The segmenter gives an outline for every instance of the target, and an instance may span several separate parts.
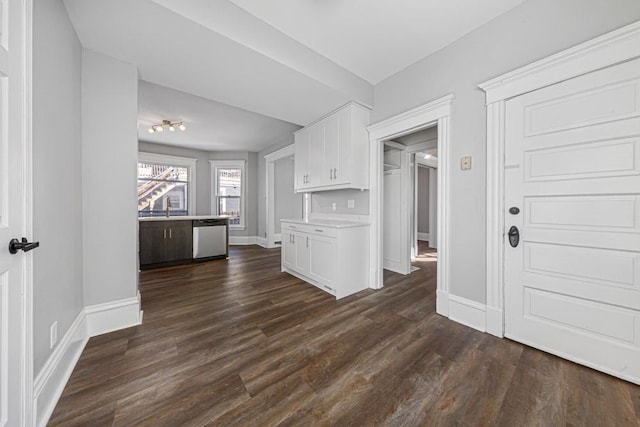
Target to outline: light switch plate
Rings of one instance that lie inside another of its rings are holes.
[[[471,170],[472,160],[471,156],[466,156],[461,158],[461,162],[460,166],[461,170]]]
[[[347,206],[350,210],[351,209],[355,208],[355,200],[348,200],[347,202]]]

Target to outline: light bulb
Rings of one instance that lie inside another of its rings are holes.
[[[182,131],[186,130],[186,128],[181,122],[178,127],[181,131]]]
[[[174,127],[173,124],[169,125],[169,130],[170,132],[174,132],[175,128],[174,130]]]
[[[152,127],[148,129],[148,132],[151,134],[153,134],[155,131],[156,130]]]
[[[433,156],[429,154],[425,154],[424,157],[424,159],[429,159]]]
[[[163,126],[159,125],[156,127],[156,131],[159,132],[163,132],[164,128],[163,130]]]

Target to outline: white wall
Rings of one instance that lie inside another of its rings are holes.
[[[281,219],[302,218],[303,214],[303,206],[302,208],[303,198],[302,193],[294,193],[294,187],[295,159],[287,157],[278,160],[274,162],[274,208],[275,234],[281,233]]]
[[[512,10],[481,27],[443,49],[379,83],[375,88],[375,103],[371,124],[450,93],[456,96],[453,105],[451,137],[450,218],[451,237],[450,254],[451,275],[450,293],[479,302],[485,302],[485,237],[486,111],[483,92],[476,87],[478,83],[585,41],[640,19],[640,0],[528,0]],[[472,156],[473,168],[468,171],[460,171],[459,161],[462,156]]]
[[[357,189],[345,189],[343,190],[336,190],[313,192],[311,198],[311,213],[351,215],[368,215],[369,211],[369,190],[362,191]],[[348,200],[354,200],[354,208],[348,208]],[[334,202],[336,209],[333,209]]]
[[[274,145],[263,150],[257,153],[257,160],[258,164],[257,173],[257,184],[258,193],[257,197],[258,211],[257,236],[261,238],[266,238],[267,233],[266,220],[266,162],[264,156],[294,143],[293,133],[290,139]]]
[[[137,67],[84,48],[82,62],[82,183],[83,207],[83,262],[84,302],[87,306],[134,297],[137,291],[137,197],[136,190],[137,168]]]
[[[82,267],[81,133],[80,129],[81,71],[81,46],[68,18],[62,0],[39,0],[34,2],[33,35],[33,216],[34,238],[40,241],[41,246],[33,252],[34,267],[33,320],[34,377],[38,375],[53,351],[49,346],[49,329],[52,322],[58,321],[58,338],[62,338],[83,307]]]

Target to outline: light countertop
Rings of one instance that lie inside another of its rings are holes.
[[[280,221],[285,222],[299,224],[304,224],[321,226],[339,228],[355,227],[368,226],[370,223],[362,222],[345,220],[337,219],[326,219],[324,218],[310,219],[306,221],[300,218],[296,219],[283,219]]]
[[[228,219],[228,216],[206,215],[201,215],[199,216],[173,216],[165,217],[167,216],[157,217],[143,217],[137,219],[140,221],[163,221],[186,220],[192,220],[215,219]]]

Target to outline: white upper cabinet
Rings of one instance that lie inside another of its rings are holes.
[[[295,167],[295,188],[297,192],[317,191],[350,188],[369,189],[369,141],[366,127],[369,123],[369,109],[355,103],[350,103],[345,106],[314,123],[298,131],[295,135],[296,162]]]

